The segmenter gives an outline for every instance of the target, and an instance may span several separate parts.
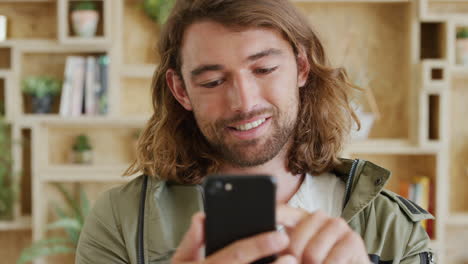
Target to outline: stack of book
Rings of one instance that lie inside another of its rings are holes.
[[[61,97],[60,108],[60,116],[75,117],[83,115],[103,115],[107,114],[108,108],[108,73],[109,59],[107,55],[97,57],[91,56],[84,57],[80,56],[68,56],[66,60],[64,78]]]
[[[401,180],[399,194],[404,197],[412,201],[425,210],[433,214],[435,207],[435,202],[434,198],[435,196],[433,183],[428,176],[418,176],[411,181]],[[434,224],[433,220],[423,220],[421,223],[428,233],[428,234],[433,239],[434,229]]]

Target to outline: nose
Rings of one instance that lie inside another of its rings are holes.
[[[232,79],[232,85],[228,91],[228,99],[230,106],[231,110],[235,112],[248,112],[253,110],[258,103],[258,87],[256,82],[246,73],[240,73],[234,75]]]

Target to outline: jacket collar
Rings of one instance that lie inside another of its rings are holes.
[[[354,217],[371,203],[378,195],[382,190],[386,183],[390,179],[391,172],[370,162],[365,160],[358,160],[341,159],[342,163],[334,170],[335,174],[343,180],[346,184],[344,207],[342,213],[342,217],[349,223]]]
[[[365,160],[355,159],[357,160],[345,159],[340,159],[341,163],[332,171],[338,177],[346,183],[345,198],[343,202],[344,207],[341,216],[349,223],[354,217],[371,203],[378,195],[382,190],[386,183],[389,179],[391,174],[388,170],[378,166],[371,162]],[[152,187],[156,187],[161,184],[179,189],[179,187],[190,187],[187,185],[180,185],[173,183],[159,181]],[[203,197],[203,191],[200,185],[189,185],[196,189],[198,194],[198,198]],[[163,188],[154,188],[159,189],[159,193]]]

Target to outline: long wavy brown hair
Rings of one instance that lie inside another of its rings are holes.
[[[217,172],[222,162],[215,154],[197,126],[193,113],[184,109],[172,95],[166,81],[165,73],[169,69],[174,69],[181,77],[181,49],[184,33],[189,25],[204,20],[214,21],[225,26],[239,29],[254,27],[278,30],[291,45],[296,55],[301,49],[305,50],[310,67],[307,83],[300,91],[298,120],[294,131],[293,142],[288,152],[287,168],[294,174],[309,173],[319,174],[332,169],[339,163],[338,157],[354,122],[360,127],[359,121],[350,104],[350,93],[353,87],[348,80],[345,70],[341,68],[331,68],[325,54],[322,44],[304,16],[287,0],[178,0],[175,5],[162,31],[158,46],[161,61],[153,78],[152,89],[152,101],[154,113],[144,129],[138,141],[137,158],[123,175],[131,175],[142,173],[161,179],[187,184],[197,184],[208,174]]]

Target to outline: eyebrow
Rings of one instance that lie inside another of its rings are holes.
[[[205,65],[200,65],[200,66],[191,71],[191,77],[194,78],[208,71],[219,71],[224,69],[224,66],[223,66],[219,64],[203,64]],[[257,53],[249,56],[246,60],[247,61],[255,61],[268,56],[275,55],[280,55],[284,52],[278,49],[272,48]]]

